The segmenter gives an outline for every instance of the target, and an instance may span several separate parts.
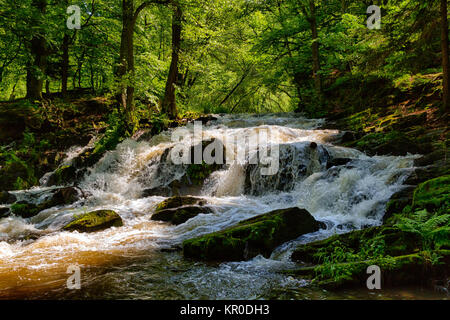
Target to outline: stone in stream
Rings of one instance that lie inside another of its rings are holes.
[[[109,210],[100,210],[83,214],[77,217],[71,222],[62,228],[65,231],[77,231],[87,233],[105,230],[111,227],[119,227],[123,226],[123,222],[121,218],[115,211]]]
[[[213,212],[210,207],[205,206],[206,200],[200,198],[192,197],[180,197],[176,196],[165,200],[159,204],[156,209],[154,214],[152,215],[151,220],[169,222],[173,224],[178,225],[184,223],[188,220],[200,214],[208,214]]]
[[[185,206],[178,208],[174,209],[170,209],[159,211],[152,215],[151,220],[169,222],[175,225],[178,225],[184,223],[190,219],[195,217],[200,214],[207,214],[212,213],[211,208],[203,206]]]
[[[240,261],[250,259],[260,254],[268,257],[275,248],[288,241],[293,240],[305,234],[315,232],[322,228],[326,228],[324,224],[315,220],[307,210],[295,207],[295,208],[276,210],[241,222],[234,226],[221,231],[196,238],[184,241],[183,246],[183,253],[186,258],[190,258],[211,261]]]
[[[346,158],[334,158],[327,162],[327,169],[329,169],[336,166],[344,166],[346,165],[354,159]]]
[[[184,206],[193,206],[191,205],[203,206],[206,204],[206,200],[205,200],[201,198],[186,196],[183,197],[177,196],[165,200],[158,204],[155,212],[157,212],[168,209],[173,209],[178,208]]]
[[[17,201],[17,197],[12,194],[6,191],[2,191],[1,193],[0,191],[0,204],[11,204]]]
[[[71,204],[79,199],[78,193],[75,188],[69,187],[59,189],[47,200],[39,204],[30,203],[25,201],[18,202],[12,205],[11,208],[12,213],[23,218],[30,218],[35,216],[41,212],[47,209],[57,206],[67,205]]]
[[[10,214],[10,209],[8,208],[0,208],[0,219],[3,218],[8,217]]]

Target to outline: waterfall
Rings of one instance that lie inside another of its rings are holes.
[[[167,279],[162,280],[158,289],[171,288],[182,298],[192,298],[192,292],[203,292],[212,298],[251,298],[264,292],[270,282],[286,287],[303,285],[278,274],[277,270],[292,267],[288,253],[297,244],[327,237],[335,233],[381,224],[385,206],[392,194],[401,189],[412,167],[415,156],[399,157],[369,157],[357,150],[336,146],[331,143],[340,135],[339,131],[318,129],[324,121],[307,119],[294,114],[274,114],[270,115],[242,115],[222,116],[204,128],[200,140],[192,138],[195,128],[194,124],[187,124],[179,141],[171,140],[177,129],[172,129],[146,140],[127,139],[114,150],[106,153],[98,163],[88,169],[79,183],[80,187],[89,197],[72,205],[51,208],[28,220],[12,216],[0,220],[0,296],[17,285],[16,279],[22,279],[29,287],[37,286],[37,279],[48,277],[48,287],[65,277],[67,263],[76,263],[87,267],[113,265],[140,258],[138,272],[145,278],[150,270],[158,275],[163,265],[174,263],[187,272],[165,273]],[[223,229],[245,219],[274,210],[296,206],[305,208],[317,219],[326,223],[327,229],[300,238],[277,249],[270,259],[259,257],[247,262],[227,264],[218,267],[196,266],[159,250],[180,246],[183,240]],[[187,176],[189,164],[174,164],[171,154],[177,147],[193,148],[201,139],[210,141],[217,139],[224,143],[227,157],[233,159],[216,168],[199,186],[190,185]],[[179,190],[205,198],[214,212],[207,215],[202,214],[177,227],[149,220],[158,203],[173,194],[175,184]],[[119,213],[124,221],[124,226],[90,234],[62,232],[61,227],[75,215],[98,209],[112,209]],[[262,174],[269,164],[257,159],[262,155],[256,143],[244,143],[250,136],[267,131],[267,147],[278,156],[277,171],[271,175]],[[15,193],[19,199],[27,199],[38,203],[50,195],[53,188],[41,187]],[[129,272],[125,266],[121,272],[109,274],[116,282],[105,276],[92,276],[92,282],[117,283],[117,294],[127,286],[118,279]],[[255,281],[255,288],[237,289],[241,281]],[[67,158],[68,162],[85,149],[80,147],[69,151]],[[36,240],[15,238],[30,232],[40,235]],[[331,166],[332,159],[347,158],[345,165]]]

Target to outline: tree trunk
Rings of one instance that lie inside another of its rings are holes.
[[[312,34],[312,38],[313,42],[312,47],[313,69],[313,76],[315,89],[317,94],[321,96],[322,87],[320,74],[319,73],[320,69],[319,46],[319,41],[317,24],[316,13],[316,8],[314,2],[314,0],[310,0],[310,23]]]
[[[68,86],[69,64],[69,36],[66,34],[63,39],[62,49],[62,53],[61,74],[61,91],[63,96],[67,96]]]
[[[443,110],[448,111],[450,103],[449,96],[449,42],[448,31],[447,4],[447,0],[441,0],[441,36],[442,56],[443,78]]]
[[[38,33],[33,36],[29,45],[32,58],[27,68],[26,88],[27,92],[26,97],[31,100],[42,100],[42,93],[44,82],[44,77],[47,61],[47,55],[46,40],[44,35]],[[30,21],[32,26],[40,26],[40,19],[45,13],[47,5],[47,0],[32,0],[32,6],[37,9],[40,14],[39,16],[33,16]],[[42,28],[39,28],[39,32],[43,32]]]
[[[123,0],[122,7],[122,11],[123,15],[122,20],[122,30],[120,50],[119,66],[117,72],[118,77],[121,79],[120,92],[120,97],[119,101],[127,116],[127,121],[132,121],[134,109],[134,93],[135,89],[133,84],[134,68],[134,27],[135,23],[134,12],[134,0]]]
[[[163,112],[167,113],[170,118],[174,120],[177,116],[176,97],[176,86],[178,79],[178,67],[180,47],[181,43],[182,21],[182,10],[178,4],[174,4],[174,10],[172,22],[172,59],[171,63],[168,77],[165,90],[165,94],[164,98],[162,102],[162,108]]]

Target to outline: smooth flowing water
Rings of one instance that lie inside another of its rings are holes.
[[[297,245],[364,227],[380,225],[386,203],[392,194],[401,189],[413,166],[414,155],[403,157],[369,157],[359,151],[332,145],[341,134],[339,131],[318,129],[324,124],[321,120],[309,120],[293,114],[223,116],[203,128],[203,139],[216,138],[227,141],[227,153],[235,154],[247,150],[249,155],[227,165],[225,169],[215,172],[210,176],[201,190],[191,190],[196,195],[205,198],[214,210],[214,214],[202,214],[177,227],[150,220],[157,204],[166,198],[157,196],[143,197],[144,190],[166,186],[186,173],[186,165],[175,165],[167,159],[167,151],[178,145],[194,145],[197,141],[172,142],[172,130],[148,139],[128,139],[103,157],[101,161],[89,169],[79,186],[89,197],[69,206],[51,208],[30,219],[24,219],[13,216],[0,220],[0,298],[99,299],[264,299],[406,298],[439,298],[446,297],[437,293],[415,289],[402,289],[380,293],[372,293],[365,290],[335,294],[311,289],[307,280],[295,279],[280,272],[296,267],[290,260],[290,254]],[[184,260],[181,253],[170,249],[181,245],[183,240],[223,229],[245,219],[274,210],[295,206],[305,208],[317,219],[326,223],[327,229],[298,238],[277,248],[268,259],[260,256],[249,261],[218,264],[208,264]],[[98,209],[112,209],[119,213],[125,226],[90,234],[60,231],[75,215]],[[249,163],[256,149],[255,145],[243,143],[245,139],[262,131],[269,132],[268,144],[279,148],[279,170],[275,175],[263,176],[258,171],[262,165]],[[14,193],[19,199],[38,203],[47,198],[53,188],[43,187]],[[81,267],[82,290],[66,289],[67,269],[71,264]],[[327,161],[333,158],[352,158],[351,162],[345,166],[326,168]],[[68,162],[85,149],[81,147],[68,152]],[[193,131],[195,126],[189,125],[183,129],[185,134]],[[38,235],[37,240],[24,240],[28,234]],[[319,146],[312,151],[311,142]],[[41,180],[44,186],[47,175]]]

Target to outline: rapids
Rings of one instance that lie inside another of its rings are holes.
[[[46,298],[197,299],[316,298],[330,297],[322,292],[311,291],[306,280],[292,279],[279,271],[296,267],[289,259],[295,245],[369,226],[380,225],[387,202],[393,193],[399,191],[412,168],[415,155],[403,157],[369,157],[357,150],[334,146],[333,142],[341,136],[339,131],[318,129],[323,125],[323,120],[310,120],[294,114],[273,114],[269,115],[243,115],[223,116],[203,128],[203,139],[216,138],[227,141],[227,154],[249,153],[211,175],[197,194],[208,200],[214,210],[213,214],[198,216],[179,226],[173,226],[149,220],[157,204],[166,198],[158,196],[143,197],[143,190],[166,186],[186,173],[186,165],[175,165],[167,160],[167,152],[179,144],[192,146],[197,142],[185,139],[175,143],[171,139],[174,129],[148,139],[128,139],[107,154],[94,166],[89,169],[79,186],[89,196],[70,206],[51,208],[30,219],[24,219],[13,216],[0,219],[0,298]],[[183,260],[181,253],[171,249],[180,246],[183,240],[223,229],[245,219],[274,210],[295,206],[306,208],[317,219],[326,223],[328,228],[284,244],[275,250],[269,259],[259,256],[250,261],[214,265]],[[120,214],[125,226],[90,234],[62,232],[61,228],[77,214],[98,209],[112,209]],[[262,130],[269,132],[267,144],[279,149],[279,169],[275,175],[265,176],[260,174],[261,164],[248,164],[256,151],[256,145],[242,143],[245,139]],[[45,187],[46,175],[41,181],[43,186],[24,191],[13,192],[20,199],[38,203],[46,199],[53,188]],[[67,269],[72,263],[81,267],[82,289],[76,292],[66,289]],[[331,158],[352,158],[351,162],[345,166],[326,169],[326,161]],[[84,147],[69,150],[65,163],[69,163]],[[193,132],[194,126],[190,124],[183,129],[185,134]],[[318,148],[311,152],[310,142],[317,142]],[[28,234],[38,235],[37,240],[23,237]],[[354,292],[348,295],[362,296]]]

